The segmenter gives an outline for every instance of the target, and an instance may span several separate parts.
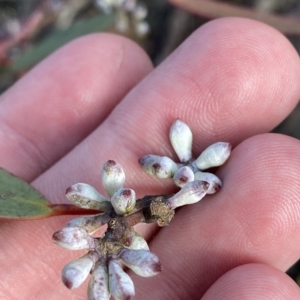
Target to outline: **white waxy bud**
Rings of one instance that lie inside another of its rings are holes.
[[[134,190],[125,188],[123,188],[116,191],[116,192],[111,198],[111,203],[114,208],[115,212],[119,215],[127,214],[131,212],[134,208],[136,203],[136,195]]]
[[[121,165],[112,160],[110,160],[103,164],[101,175],[102,184],[105,189],[110,197],[112,197],[115,192],[121,188],[122,188],[125,181],[125,174]]]
[[[176,163],[174,161],[167,157],[163,157],[154,155],[147,155],[138,160],[140,161],[139,162],[144,171],[159,178],[169,178],[173,177],[174,173],[177,171],[178,167]]]
[[[120,252],[118,256],[127,267],[128,267],[137,274],[144,277],[151,277],[157,275],[162,269],[160,262],[157,256],[149,251],[141,249],[142,250],[133,250],[124,248]]]
[[[220,179],[215,175],[211,173],[205,172],[201,172],[199,171],[195,173],[195,180],[200,180],[205,181],[209,183],[209,187],[207,191],[207,194],[213,194],[217,192],[221,189],[222,185],[222,183]]]
[[[207,193],[207,191],[209,187],[209,183],[205,181],[194,181],[187,183],[180,191],[173,196],[167,200],[167,205],[172,209],[174,209],[181,206],[195,203],[201,200]]]
[[[95,249],[96,244],[95,239],[89,235],[86,231],[80,228],[68,227],[66,227],[62,229],[53,234],[52,238],[53,242],[60,246],[69,250]]]
[[[74,227],[84,229],[87,233],[91,234],[98,230],[100,227],[107,223],[111,218],[108,214],[104,213],[99,214],[90,216],[83,216],[72,220],[67,223],[66,227]]]
[[[182,167],[174,174],[173,179],[174,182],[177,186],[182,188],[185,184],[194,180],[194,173],[190,167],[189,166],[186,166]]]
[[[149,250],[149,247],[146,241],[142,236],[137,233],[132,229],[126,236],[126,240],[124,244],[127,248],[137,250],[143,249],[145,250]]]
[[[80,258],[69,263],[63,268],[62,273],[62,280],[66,287],[70,289],[74,289],[79,287],[85,280],[87,278],[97,259],[97,254],[93,252],[89,252],[89,253]]]
[[[109,300],[110,298],[109,286],[108,281],[108,272],[106,264],[102,263],[103,262],[98,262],[96,265],[89,282],[88,289],[88,299],[91,300]]]
[[[109,262],[108,268],[109,276],[109,288],[110,292],[114,298],[116,300],[124,300],[131,299],[135,294],[134,284],[133,283],[129,275],[125,272],[124,271],[117,260],[113,259],[112,258]]]
[[[225,163],[225,162],[229,157],[231,153],[231,144],[226,142],[220,142],[213,144],[204,150],[201,154],[196,160],[195,163],[197,167],[201,170],[204,170],[212,167],[216,167],[221,165]]]
[[[111,206],[110,202],[96,190],[96,189],[89,185],[84,183],[78,183],[73,185],[66,190],[66,196],[71,202],[77,206],[87,209],[102,210],[106,210],[110,208]]]
[[[175,151],[181,162],[186,162],[190,160],[192,156],[192,133],[188,125],[179,119],[177,119],[173,124],[171,127],[169,136],[170,138],[171,143]]]

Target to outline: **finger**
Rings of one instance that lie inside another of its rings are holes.
[[[29,181],[37,176],[71,149],[102,122],[116,105],[134,85],[150,71],[151,65],[144,52],[132,42],[121,37],[104,34],[94,34],[77,40],[59,50],[32,70],[3,95],[0,104],[0,165],[17,175]]]
[[[138,195],[166,192],[166,181],[152,180],[145,174],[141,174],[140,166],[136,162],[141,156],[151,153],[161,155],[172,155],[168,137],[169,127],[177,116],[189,124],[194,134],[194,148],[196,155],[211,143],[219,140],[228,141],[236,144],[245,138],[258,133],[268,131],[281,121],[297,103],[300,93],[300,78],[299,57],[293,48],[283,36],[272,28],[250,20],[232,19],[224,19],[207,24],[190,37],[182,46],[153,72],[123,100],[102,126],[98,128],[82,145],[78,147],[58,164],[34,183],[39,188],[51,199],[59,199],[66,187],[77,181],[88,182],[100,188],[98,176],[102,163],[109,159],[118,160],[127,172],[127,184],[137,189]],[[61,176],[59,184],[56,179],[58,171]],[[81,172],[83,164],[89,172]]]
[[[299,219],[300,207],[299,198],[300,188],[298,184],[300,178],[298,170],[300,166],[299,141],[286,136],[271,134],[265,134],[250,138],[235,148],[229,160],[218,174],[224,184],[221,191],[211,197],[207,197],[199,203],[184,207],[177,212],[170,226],[160,231],[150,245],[150,249],[159,256],[163,266],[163,272],[143,285],[141,279],[135,277],[136,284],[143,287],[138,289],[138,298],[145,294],[142,299],[166,299],[158,296],[158,291],[162,290],[173,299],[196,299],[203,295],[210,286],[221,276],[228,271],[237,266],[249,263],[261,263],[270,265],[284,271],[298,260],[300,253],[300,241],[297,234],[300,223]],[[155,288],[157,295],[148,296]]]
[[[296,283],[287,275],[279,270],[266,265],[258,264],[247,264],[233,269],[225,274],[213,284],[211,288],[206,292],[202,299],[203,300],[229,300],[266,299],[264,300],[271,299],[285,300],[294,299],[300,299],[300,290]],[[201,285],[201,280],[198,284]]]

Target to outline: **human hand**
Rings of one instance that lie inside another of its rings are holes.
[[[67,187],[78,182],[86,182],[103,192],[99,177],[101,164],[111,158],[122,165],[126,174],[125,186],[135,189],[139,197],[149,194],[159,194],[174,191],[173,182],[156,179],[144,173],[138,164],[138,158],[150,153],[175,157],[167,138],[170,125],[178,117],[189,125],[194,135],[193,149],[195,156],[213,142],[228,141],[235,147],[228,162],[218,170],[217,175],[223,182],[222,190],[196,204],[180,208],[170,226],[158,231],[152,226],[139,226],[140,231],[151,240],[149,249],[159,256],[164,272],[152,278],[132,277],[136,288],[136,299],[214,299],[275,299],[300,299],[300,292],[296,284],[284,273],[300,256],[298,230],[300,224],[299,179],[300,158],[299,141],[286,136],[267,133],[290,113],[297,103],[300,93],[300,67],[297,53],[283,36],[268,26],[253,21],[240,19],[220,19],[207,24],[198,30],[164,62],[154,70],[145,54],[133,43],[123,38],[106,34],[93,35],[79,39],[60,50],[32,70],[3,95],[0,104],[0,166],[29,181],[54,203],[67,202],[63,195]],[[86,284],[74,291],[67,290],[60,280],[62,266],[81,255],[80,251],[69,252],[54,245],[51,239],[53,233],[63,227],[72,217],[62,216],[41,220],[0,222],[1,247],[0,256],[2,273],[0,287],[0,299],[86,299]]]

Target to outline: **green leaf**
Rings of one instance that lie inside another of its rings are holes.
[[[83,35],[95,32],[99,32],[103,31],[109,27],[112,23],[114,19],[114,14],[108,15],[98,15],[94,17],[87,19],[81,20],[76,22],[66,30],[58,30],[54,31],[51,35],[45,38],[41,41],[25,51],[21,56],[14,61],[12,68],[15,71],[20,71],[31,68],[33,66],[60,47],[74,39]]]
[[[17,219],[30,219],[47,217],[53,215],[53,209],[48,201],[42,194],[29,184],[17,177],[1,168],[0,169],[0,218]]]

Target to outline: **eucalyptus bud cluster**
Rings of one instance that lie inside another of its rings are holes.
[[[137,2],[136,0],[95,0],[95,3],[98,8],[106,14],[109,14],[115,12],[116,16],[115,19],[115,23],[116,29],[120,32],[125,33],[129,32],[129,31],[132,26],[138,37],[143,37],[148,34],[149,30],[149,24],[145,20],[148,13],[147,8],[144,3]]]
[[[201,200],[205,195],[217,192],[222,187],[222,182],[216,175],[204,171],[212,167],[216,167],[225,163],[231,153],[231,147],[229,143],[219,142],[208,147],[195,160],[192,156],[192,133],[187,124],[177,118],[170,130],[170,141],[180,161],[178,164],[166,156],[148,155],[139,160],[141,166],[148,173],[161,178],[172,178],[175,184],[181,188],[175,195],[146,196],[137,202],[134,189],[124,188],[125,174],[121,165],[112,160],[104,163],[101,172],[101,182],[108,196],[103,196],[93,187],[85,183],[78,183],[68,188],[66,192],[67,198],[75,205],[85,209],[99,210],[98,214],[79,217],[68,222],[65,227],[53,234],[53,242],[62,247],[71,250],[88,250],[85,255],[67,264],[62,271],[62,280],[66,287],[73,289],[78,287],[90,276],[88,287],[88,300],[109,300],[111,296],[118,300],[127,300],[134,296],[135,292],[133,281],[123,269],[124,265],[140,276],[149,277],[157,275],[162,269],[158,257],[150,251],[146,240],[135,231],[133,226],[141,222],[148,223],[156,222],[160,226],[168,226],[175,214],[175,209],[181,206],[195,203]],[[107,223],[107,230],[101,238],[94,235],[99,228]]]
[[[125,180],[125,174],[120,164],[116,163],[115,161],[109,160],[102,166],[101,177],[102,184],[109,197],[102,196],[96,189],[89,185],[84,183],[79,183],[72,186],[67,189],[66,194],[67,198],[74,204],[82,208],[103,211],[98,214],[79,217],[68,222],[65,227],[53,234],[53,242],[64,248],[71,250],[88,250],[88,253],[76,260],[72,261],[65,266],[62,271],[62,281],[70,290],[79,287],[91,273],[88,290],[88,298],[94,300],[109,299],[111,295],[116,299],[130,299],[134,294],[134,286],[132,281],[128,274],[123,270],[122,265],[126,266],[132,270],[137,274],[144,277],[149,277],[157,274],[161,271],[161,267],[158,257],[149,251],[148,245],[144,238],[137,233],[133,228],[128,228],[120,241],[106,240],[102,238],[92,236],[100,227],[106,224],[115,217],[120,217],[130,213],[135,208],[136,200],[135,192],[131,189],[127,189],[123,187]]]
[[[202,152],[196,159],[192,157],[192,145],[193,135],[188,125],[179,119],[177,119],[171,127],[169,135],[170,141],[173,148],[179,159],[180,163],[176,163],[169,157],[150,154],[139,159],[139,162],[144,171],[159,178],[172,178],[175,184],[183,190],[180,192],[179,196],[181,200],[175,202],[182,203],[182,205],[194,203],[196,202],[188,199],[191,198],[187,196],[186,201],[183,201],[182,196],[190,194],[202,196],[198,197],[198,201],[202,199],[205,194],[212,194],[220,190],[222,183],[218,177],[212,173],[203,171],[213,167],[217,167],[223,165],[229,157],[231,153],[231,145],[227,142],[218,142],[211,145]],[[174,202],[170,207],[177,207]],[[176,195],[171,199],[176,199]],[[195,196],[191,197],[195,200]]]

